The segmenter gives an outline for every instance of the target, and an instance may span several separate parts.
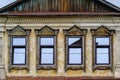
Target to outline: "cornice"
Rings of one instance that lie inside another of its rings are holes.
[[[96,23],[100,22],[104,23],[111,22],[112,24],[113,21],[117,23],[118,22],[119,24],[120,20],[120,17],[76,17],[72,16],[74,17],[8,17],[7,20],[8,18],[7,23],[27,23],[25,24],[29,23],[27,24],[34,23],[72,23],[76,22],[79,23],[77,22],[82,23],[87,23],[85,22],[90,23]],[[0,18],[0,23],[5,22],[6,18]]]

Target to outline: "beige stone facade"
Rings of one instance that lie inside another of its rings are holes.
[[[119,55],[120,49],[120,43],[119,45],[120,37],[120,17],[101,16],[87,16],[89,17],[74,16],[68,17],[70,16],[62,17],[39,17],[12,17],[8,16],[10,17],[0,17],[0,63],[0,76],[1,80],[5,76],[9,77],[16,76],[26,77],[27,76],[39,77],[44,76],[44,77],[62,76],[72,77],[83,76],[88,76],[97,77],[95,76],[102,77],[109,77],[120,78],[120,53]],[[93,59],[92,61],[93,56],[92,45],[92,34],[90,30],[91,29],[96,29],[100,27],[100,26],[104,26],[111,30],[115,30],[115,32],[113,35],[113,65],[111,71],[110,69],[102,70],[93,70],[93,65],[92,67]],[[55,70],[48,70],[40,69],[42,70],[37,70],[37,64],[36,66],[37,61],[36,56],[37,58],[37,43],[36,45],[37,38],[35,33],[35,29],[40,29],[45,26],[46,25],[52,28],[53,29],[58,29],[59,31],[58,35],[57,36],[57,53],[56,51],[57,59],[56,58],[57,65],[57,69]],[[86,66],[84,70],[78,69],[80,70],[75,70],[69,69],[71,70],[65,70],[65,36],[63,30],[71,28],[71,27],[75,25],[77,26],[81,29],[87,29],[87,31],[85,41],[85,66]],[[9,70],[9,47],[9,41],[8,34],[7,30],[12,29],[17,26],[18,25],[25,29],[29,29],[31,30],[29,40],[29,57],[28,62],[29,60],[29,65],[28,70],[24,69],[19,70],[13,69]]]

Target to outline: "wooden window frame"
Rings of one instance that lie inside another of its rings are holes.
[[[50,27],[48,27],[47,25],[45,26],[40,29],[35,29],[35,31],[37,39],[36,38],[37,42],[36,40],[37,43],[35,44],[39,44],[37,46],[37,55],[39,56],[36,57],[37,61],[37,70],[42,70],[40,69],[45,70],[53,70],[51,69],[56,70],[57,68],[57,35],[59,31],[58,29],[53,29]],[[39,64],[40,57],[39,53],[40,55],[40,46],[39,41],[40,37],[53,37],[54,39],[54,52],[53,50],[54,54],[54,61],[53,59],[54,64],[50,64],[52,65],[48,64]]]
[[[7,30],[8,34],[8,42],[9,42],[8,46],[8,50],[9,58],[8,56],[9,62],[9,66],[8,67],[9,71],[14,70],[19,70],[24,69],[28,71],[29,71],[29,37],[31,30],[29,29],[25,29],[23,28],[19,25],[18,25],[12,29],[9,29]],[[25,55],[26,59],[26,64],[13,64],[13,38],[22,38],[23,36],[26,40],[26,52],[25,50],[26,57]]]
[[[83,58],[84,60],[83,55],[84,51],[83,53],[84,49],[83,51],[83,43],[84,43],[83,39],[84,41],[83,36],[66,36],[67,43],[66,48],[67,46],[67,52],[68,50],[67,55],[68,56],[69,56],[70,55],[69,50],[71,48],[81,48],[81,64],[70,64],[69,61],[69,57],[68,57],[67,58],[67,65],[81,65],[82,67],[83,63]],[[68,39],[71,38],[82,38],[82,46],[76,46],[72,47],[68,45]]]
[[[111,41],[110,36],[97,36],[93,37],[95,38],[94,44],[95,44],[94,46],[95,50],[95,65],[111,65],[111,60],[110,62],[111,58],[111,54],[110,49],[111,51],[111,44],[110,46]],[[109,63],[108,64],[100,63],[102,64],[97,64],[97,59],[96,54],[97,54],[96,50],[97,48],[108,48],[110,50],[108,51],[109,57]],[[95,41],[96,43],[96,38],[109,38],[109,46],[101,45],[103,46],[97,46],[99,47],[96,46]]]
[[[26,41],[26,37],[24,36],[18,36],[20,37],[16,36],[12,36],[11,38],[12,42],[11,47],[12,45],[12,57],[11,64],[14,65],[26,65],[26,56],[27,58],[26,52],[27,54],[26,47],[27,47],[26,44],[27,46]],[[25,48],[25,63],[23,64],[14,64],[14,60],[13,62],[14,58],[15,57],[13,57],[15,53],[14,54],[14,49],[16,48],[20,49],[18,48]],[[18,45],[16,46],[13,45],[13,38],[25,38],[25,45],[23,46]]]
[[[68,29],[64,29],[65,41],[65,68],[66,72],[68,70],[84,70],[85,72],[85,65],[86,65],[85,61],[85,57],[86,53],[85,55],[86,51],[84,50],[86,50],[85,46],[86,44],[85,43],[87,30],[85,29],[80,29],[78,26],[74,25],[74,26]],[[83,53],[82,57],[83,55],[83,62],[82,60],[83,64],[82,65],[78,65],[74,64],[75,65],[69,65],[68,62],[68,47],[67,49],[68,45],[67,46],[68,42],[67,37],[70,36],[76,37],[77,36],[82,37],[83,41],[82,39],[83,43],[82,44],[83,48],[82,46],[83,50],[82,48],[83,52],[82,55]]]
[[[93,49],[92,50],[93,54],[92,58],[93,56],[92,61],[93,61],[92,64],[93,71],[98,70],[113,70],[113,38],[115,31],[116,30],[110,30],[104,26],[100,26],[99,28],[95,29],[91,29],[92,36],[93,46],[92,44]],[[105,37],[109,37],[109,43],[110,41],[109,48],[109,59],[110,63],[109,61],[110,64],[96,64],[96,50],[95,41],[96,43],[95,38],[98,37],[102,37],[100,38]]]
[[[39,65],[54,65],[55,63],[54,59],[55,61],[55,36],[40,36],[38,42],[39,40],[39,46],[40,44],[39,49]],[[50,63],[45,64],[41,63],[41,52],[42,48],[53,48],[53,64],[48,64]],[[46,46],[41,46],[40,43],[40,38],[53,38],[54,39],[53,42],[54,44],[50,46],[44,45]]]

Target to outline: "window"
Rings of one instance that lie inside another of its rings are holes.
[[[28,71],[29,69],[29,59],[28,61],[29,57],[28,59],[29,53],[29,37],[31,30],[29,29],[25,29],[18,25],[18,26],[15,27],[15,28],[7,30],[8,34],[9,40],[8,39],[10,47],[8,47],[9,54],[8,52],[9,56],[8,58],[9,62],[9,66],[8,69],[11,70],[17,70],[15,69],[19,70],[23,69]]]
[[[40,54],[39,52],[40,57],[39,60],[40,58],[39,63],[41,65],[53,65],[54,63],[54,37],[50,36],[52,37],[48,36],[50,37],[45,36],[47,37],[40,37],[40,41],[39,39],[40,43],[39,41],[40,45],[40,48],[39,46],[40,50]]]
[[[24,37],[20,38],[22,37],[12,37],[12,64],[15,65],[25,65],[26,63],[26,38]]]
[[[85,43],[84,39],[85,41],[85,36],[87,32],[87,30],[85,29],[81,29],[77,26],[75,25],[69,29],[65,29],[64,32],[66,45],[65,48],[66,51],[65,56],[65,61],[66,59],[65,64],[65,69],[68,70],[68,69],[73,70],[81,70],[79,69],[85,70],[85,45],[84,41]]]
[[[68,48],[68,65],[79,65],[83,64],[83,55],[82,57],[83,53],[82,50],[83,52],[82,47],[82,41],[83,43],[82,38],[81,36],[71,36],[73,37],[69,36],[68,37],[68,45],[67,43],[68,47],[67,50]]]
[[[37,42],[38,46],[37,50],[38,56],[36,57],[37,61],[37,70],[44,69],[45,70],[49,70],[53,69],[56,70],[57,68],[57,48],[56,44],[57,42],[56,38],[58,33],[58,30],[57,29],[53,29],[47,26],[44,27],[40,29],[35,29],[36,34],[37,38]]]
[[[98,65],[109,65],[110,63],[110,37],[95,37],[95,59],[96,57],[95,64]]]
[[[93,70],[99,69],[97,70],[103,70],[107,69],[112,70],[113,66],[113,36],[115,32],[114,30],[110,30],[107,28],[103,26],[102,26],[97,29],[91,29],[92,34],[93,38],[93,47],[92,45],[93,49]]]

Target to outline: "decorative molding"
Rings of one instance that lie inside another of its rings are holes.
[[[7,30],[9,39],[9,43],[8,47],[9,51],[8,49],[9,53],[8,51],[9,57],[8,61],[9,59],[9,66],[8,67],[9,71],[13,69],[14,70],[21,70],[22,69],[29,70],[29,37],[31,30],[29,29],[25,29],[23,28],[19,25],[18,25],[12,29]],[[12,65],[11,61],[12,59],[12,44],[11,46],[12,42],[12,37],[24,37],[22,36],[26,37],[26,65]]]
[[[104,26],[100,26],[99,28],[95,29],[91,29],[91,32],[93,37],[92,41],[93,41],[92,45],[93,43],[92,47],[94,48],[92,48],[93,56],[93,61],[92,68],[93,66],[93,71],[98,70],[109,70],[107,69],[112,70],[113,70],[113,36],[115,32],[115,30],[110,30]],[[110,36],[110,65],[96,65],[95,62],[95,49],[94,44],[95,46],[94,40],[95,42],[94,37],[96,36],[102,36],[100,37],[105,36]]]
[[[17,35],[21,36],[19,35],[25,36],[30,35],[31,30],[29,29],[25,30],[27,29],[23,29],[20,25],[17,25],[15,28],[8,30],[7,29],[8,35],[15,36],[19,36]]]
[[[54,36],[54,51],[55,49],[54,54],[54,64],[52,65],[39,65],[39,45],[38,45],[37,46],[37,51],[36,51],[38,55],[37,57],[36,55],[37,63],[37,70],[44,69],[45,70],[49,70],[53,69],[57,70],[57,41],[56,37],[59,31],[58,29],[53,29],[49,27],[47,25],[42,28],[40,29],[35,29],[35,31],[37,38],[37,42],[36,40],[37,44],[38,44],[39,44],[39,37],[41,36],[45,36],[43,37],[48,36]]]
[[[79,35],[83,36],[81,35],[86,35],[87,31],[87,29],[81,29],[77,26],[75,25],[69,29],[64,29],[64,35],[73,35],[74,36]]]
[[[69,29],[64,29],[64,34],[66,37],[67,39],[67,36],[84,36],[83,40],[84,39],[83,43],[84,41],[83,46],[83,64],[81,65],[68,65],[67,58],[68,60],[68,54],[67,56],[68,50],[67,51],[67,46],[66,44],[65,58],[65,70],[69,70],[69,69],[73,70],[77,70],[81,69],[85,71],[85,63],[86,65],[85,60],[85,36],[87,33],[87,29],[81,29],[77,26],[75,25]],[[67,43],[67,40],[65,40],[65,43]]]
[[[114,30],[110,30],[107,28],[103,26],[100,27],[96,29],[91,29],[91,32],[93,36],[99,36],[97,35],[102,36],[107,36],[107,35],[111,36],[116,32]]]
[[[52,23],[50,22],[54,23],[52,22],[57,23],[63,22],[63,23],[67,22],[68,23],[69,22],[71,23],[75,22],[82,23],[87,23],[85,22],[90,23],[94,23],[92,22],[96,23],[100,22],[104,23],[108,23],[108,22],[112,23],[113,21],[117,23],[118,22],[120,22],[120,17],[104,17],[106,16],[100,17],[99,16],[93,17],[88,17],[90,16],[86,17],[72,16],[67,17],[69,16],[66,16],[62,17],[51,17],[53,18],[47,17],[28,17],[30,18],[26,17],[10,17],[8,18],[8,22],[6,23],[14,23],[12,22],[17,23],[24,23],[28,24],[33,23],[41,23],[39,22],[44,23],[45,22],[46,23],[47,22]]]
[[[90,27],[94,28],[98,27],[102,25],[107,26],[111,29],[114,29],[112,28],[117,29],[119,30],[120,24],[120,23],[114,23],[116,24],[112,23],[98,23],[100,22],[96,23],[76,23],[78,22],[74,23],[73,22],[71,23],[30,23],[32,24],[28,23],[30,24],[24,23],[25,24],[19,23],[16,24],[12,23],[14,24],[7,23],[6,26],[7,29],[12,29],[13,27],[18,25],[18,24],[25,27],[29,29],[34,28],[35,29],[39,29],[39,28],[44,26],[45,25],[51,26],[54,27],[65,28],[65,29],[69,27],[70,26],[71,26],[75,25],[80,26],[84,28],[92,28]],[[0,24],[0,26],[1,26],[1,25]],[[4,25],[3,24],[3,26],[4,26]]]
[[[36,35],[39,35],[48,36],[51,35],[49,36],[53,35],[53,36],[58,34],[59,29],[58,31],[58,29],[55,30],[51,28],[46,25],[47,26],[42,27],[44,28],[39,29],[35,29]]]

